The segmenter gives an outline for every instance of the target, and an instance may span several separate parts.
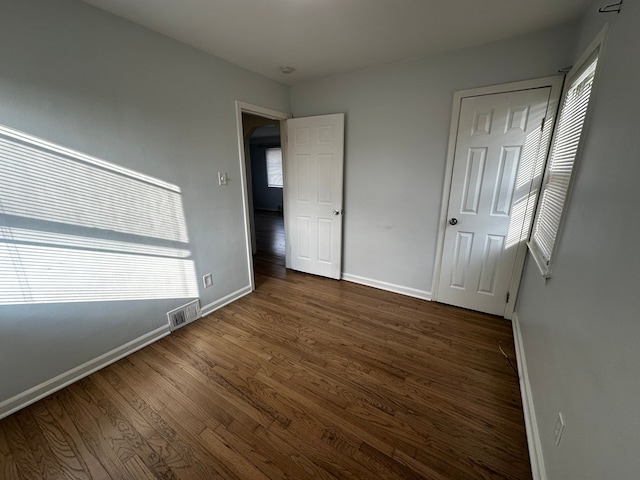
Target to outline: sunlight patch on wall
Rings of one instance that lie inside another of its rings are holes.
[[[106,162],[51,144],[45,144],[42,140],[32,141],[24,134],[18,136],[8,129],[0,127],[0,176],[2,183],[0,198],[2,213],[64,223],[185,242],[188,242],[179,188],[122,168],[113,168]]]
[[[516,186],[507,237],[505,247],[507,249],[518,245],[527,240],[529,233],[529,229],[531,222],[532,208],[536,199],[536,192],[530,192],[531,182],[536,183],[539,177],[539,173],[537,173],[537,167],[542,137],[540,129],[536,129],[527,135],[525,142],[516,180]]]
[[[198,297],[198,291],[194,263],[189,259],[188,240],[180,189],[176,186],[154,178],[13,130],[0,125],[0,305],[36,303],[50,303]]]

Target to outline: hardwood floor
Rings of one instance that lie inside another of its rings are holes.
[[[531,479],[517,378],[498,349],[499,341],[511,358],[515,358],[510,324],[503,319],[389,293],[356,284],[320,278],[284,270],[282,259],[261,248],[255,260],[257,291],[122,360],[0,421],[0,478],[113,479],[318,479]]]
[[[285,245],[284,222],[282,214],[275,212],[256,210],[254,215],[256,236],[257,252],[254,256],[254,265],[256,288],[259,288],[260,284],[264,276],[276,276],[284,279],[285,269]]]

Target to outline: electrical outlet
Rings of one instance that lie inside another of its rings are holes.
[[[564,418],[561,412],[559,412],[558,415],[555,426],[554,431],[554,437],[556,446],[559,446],[563,433],[565,426]]]
[[[218,172],[218,177],[219,185],[227,185],[228,183],[228,177],[226,172]]]
[[[203,276],[203,284],[205,288],[208,288],[212,286],[213,282],[211,273],[210,273]]]

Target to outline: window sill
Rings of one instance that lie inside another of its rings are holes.
[[[550,267],[547,263],[534,245],[528,240],[527,246],[531,255],[535,261],[536,264],[542,276],[546,280],[551,278],[551,271]]]

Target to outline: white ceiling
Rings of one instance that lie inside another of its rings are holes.
[[[592,0],[83,0],[87,3],[108,11],[245,68],[290,85],[332,75],[415,59],[454,49],[495,41],[561,24],[582,14]],[[286,65],[297,70],[286,76],[279,68]]]

